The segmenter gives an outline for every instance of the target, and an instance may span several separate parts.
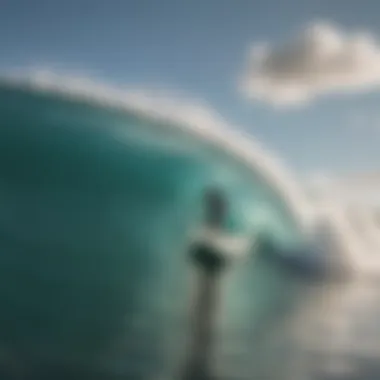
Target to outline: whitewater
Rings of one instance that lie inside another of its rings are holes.
[[[165,99],[159,94],[152,97],[138,91],[128,91],[82,78],[39,72],[34,74],[5,76],[0,82],[0,269],[1,293],[0,337],[2,345],[27,354],[29,361],[88,366],[144,378],[173,378],[182,359],[188,308],[189,269],[185,256],[187,244],[199,231],[202,219],[201,199],[204,189],[215,185],[226,194],[231,209],[225,226],[229,239],[212,238],[219,246],[233,252],[250,251],[243,261],[228,275],[220,321],[220,348],[216,365],[225,378],[262,378],[270,373],[270,378],[303,379],[312,370],[306,364],[316,355],[323,355],[333,373],[347,371],[347,350],[357,338],[336,332],[351,314],[335,300],[346,293],[347,302],[357,303],[357,293],[366,294],[365,308],[369,308],[377,294],[362,284],[375,282],[380,272],[380,238],[374,208],[357,206],[337,198],[324,186],[313,187],[312,191],[292,174],[283,162],[254,139],[203,108]],[[315,329],[330,329],[324,342],[314,343],[319,334]],[[315,271],[323,277],[318,286],[310,279]],[[341,287],[342,272],[352,285]],[[336,347],[335,359],[330,364],[331,347]],[[265,357],[278,364],[274,369]],[[322,293],[334,301],[327,303]],[[369,348],[356,348],[361,354]],[[322,309],[331,316],[321,315]]]

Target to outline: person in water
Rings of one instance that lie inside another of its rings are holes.
[[[227,211],[227,204],[225,199],[221,192],[216,189],[210,189],[205,192],[204,198],[205,218],[205,228],[218,233],[222,233]],[[193,263],[197,267],[203,271],[210,272],[217,272],[225,266],[227,259],[224,254],[211,246],[210,242],[206,241],[199,241],[191,245],[190,252],[190,256]]]
[[[185,367],[184,380],[208,380],[212,378],[211,373],[211,361],[213,354],[213,332],[215,325],[215,319],[217,312],[217,300],[220,286],[219,281],[224,270],[228,264],[228,260],[225,255],[212,245],[212,241],[205,239],[202,241],[198,241],[192,244],[189,250],[190,261],[197,271],[197,290],[191,330],[192,340],[188,360]],[[226,200],[220,191],[216,189],[209,189],[205,194],[204,198],[205,218],[205,228],[221,233],[225,221],[227,210],[227,205]]]

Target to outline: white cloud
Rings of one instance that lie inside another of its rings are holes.
[[[263,101],[279,106],[291,106],[305,104],[324,94],[330,94],[362,92],[380,89],[380,46],[371,34],[360,32],[348,33],[332,24],[319,22],[310,25],[297,36],[282,45],[274,46],[262,44],[253,46],[250,52],[248,67],[241,83],[241,88],[250,99]]]

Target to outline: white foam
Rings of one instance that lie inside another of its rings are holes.
[[[349,202],[336,199],[333,193],[329,193],[324,190],[322,198],[315,206],[320,210],[316,220],[324,226],[324,235],[329,237],[324,247],[327,254],[336,255],[341,259],[340,262],[344,265],[348,265],[353,273],[360,276],[369,276],[371,277],[380,275],[380,231],[375,221],[373,213],[363,205],[355,205],[355,207]],[[317,233],[317,228],[313,233]]]

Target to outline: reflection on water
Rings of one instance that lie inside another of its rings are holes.
[[[293,377],[317,379],[374,379],[380,377],[380,366],[378,362],[380,355],[380,330],[378,325],[380,293],[380,287],[378,283],[370,280],[361,279],[343,284],[322,284],[311,289],[309,299],[300,305],[299,309],[295,310],[289,330],[294,340],[294,351],[303,356],[298,360],[300,372]]]
[[[365,279],[342,282],[313,281],[272,261],[259,257],[232,270],[225,278],[221,311],[218,322],[218,342],[214,362],[217,379],[330,380],[336,379],[359,380],[374,380],[380,377],[380,329],[378,323],[380,315],[380,283]],[[2,367],[13,373],[12,377],[1,377],[5,379],[138,379],[177,379],[184,359],[184,350],[188,328],[188,301],[190,296],[182,287],[170,285],[160,288],[158,282],[153,289],[167,296],[158,298],[155,302],[149,297],[126,316],[123,332],[100,362],[90,364],[91,370],[62,363],[58,365],[33,362],[33,354],[25,351],[12,356],[12,352],[6,350],[1,352]],[[184,284],[192,277],[183,275]]]
[[[364,280],[349,280],[345,282],[312,281],[304,276],[286,270],[280,266],[261,257],[231,271],[225,279],[220,317],[218,321],[218,336],[214,362],[214,370],[218,379],[319,380],[345,379],[350,380],[373,380],[380,377],[380,329],[378,325],[380,314],[380,283]],[[134,378],[138,372],[145,379],[178,379],[184,356],[184,349],[188,328],[186,314],[188,310],[185,306],[180,310],[172,308],[170,318],[164,315],[153,323],[151,318],[142,330],[150,337],[146,340],[133,339],[129,341],[135,355],[137,346],[141,347],[140,356],[141,362],[126,360],[126,350],[119,351],[118,370],[126,376],[127,371]]]
[[[237,379],[326,380],[341,379],[373,380],[380,377],[380,327],[378,322],[380,315],[380,284],[375,281],[363,279],[337,283],[315,282],[285,272],[280,268],[274,269],[274,264],[262,263],[257,266],[257,271],[268,265],[267,271],[262,271],[262,282],[258,273],[256,286],[252,288],[252,299],[259,299],[261,294],[266,293],[267,299],[260,304],[261,320],[257,312],[257,323],[252,324],[252,314],[247,311],[242,318],[248,318],[250,322],[241,320],[231,332],[227,327],[222,336],[217,365],[221,379]],[[265,281],[270,282],[273,290],[269,293]]]

